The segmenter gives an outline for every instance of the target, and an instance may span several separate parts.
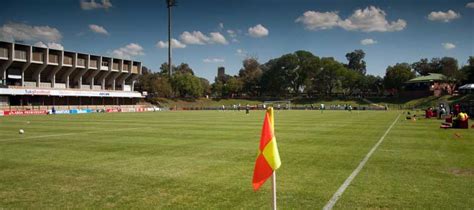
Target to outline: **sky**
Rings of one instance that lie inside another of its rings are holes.
[[[262,63],[285,54],[300,50],[307,50],[320,57],[333,57],[342,62],[346,62],[345,53],[361,48],[366,53],[367,73],[383,76],[387,66],[402,62],[415,62],[422,58],[450,56],[457,58],[461,66],[466,64],[468,57],[474,55],[474,1],[470,0],[344,0],[182,0],[178,0],[177,6],[172,8],[173,64],[188,63],[197,75],[205,78],[212,82],[217,73],[217,67],[224,66],[227,74],[236,75],[242,66],[242,60],[249,56],[256,57]],[[79,52],[137,60],[142,62],[144,66],[158,71],[161,64],[167,61],[167,10],[165,0],[4,0],[0,9],[0,40],[9,41],[17,41],[38,46],[45,46]]]

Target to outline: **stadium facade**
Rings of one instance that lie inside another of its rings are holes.
[[[135,105],[143,98],[142,94],[134,90],[135,83],[142,71],[142,64],[138,61],[67,51],[8,42],[0,42],[0,110],[24,107],[51,109],[51,107],[75,106],[79,107],[90,106],[112,106]]]

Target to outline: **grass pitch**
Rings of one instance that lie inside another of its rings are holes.
[[[271,208],[270,179],[258,192],[253,192],[251,182],[264,113],[256,110],[245,116],[244,112],[225,111],[190,111],[184,112],[127,113],[75,115],[0,117],[0,208],[146,208],[240,209]],[[469,209],[474,207],[474,130],[439,130],[440,121],[422,119],[415,122],[405,120],[403,115],[336,204],[336,209],[359,208],[432,208],[447,209],[458,208]],[[283,164],[277,173],[279,207],[285,209],[321,209],[384,133],[400,112],[370,111],[361,112],[331,111],[281,111],[275,115],[276,136]],[[19,129],[25,129],[25,135],[18,134]]]

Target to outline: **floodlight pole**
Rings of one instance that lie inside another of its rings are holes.
[[[171,7],[175,6],[175,0],[166,0],[167,4],[168,12],[168,62],[169,78],[173,77],[172,76],[172,58],[171,34]]]

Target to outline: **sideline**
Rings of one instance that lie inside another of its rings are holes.
[[[326,210],[331,210],[336,203],[350,184],[362,169],[364,167],[368,160],[378,147],[383,141],[392,128],[396,123],[401,115],[400,113],[397,117],[383,135],[379,140],[373,147],[360,163],[358,166],[351,174],[340,187],[334,194],[332,197],[324,207],[323,209]]]

